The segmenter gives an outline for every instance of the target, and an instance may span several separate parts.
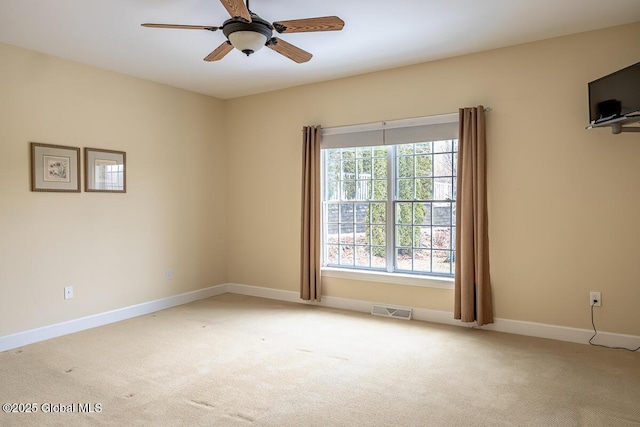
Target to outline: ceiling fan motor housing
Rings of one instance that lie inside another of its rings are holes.
[[[235,33],[240,33],[244,34],[249,33],[256,33],[266,37],[265,44],[272,38],[273,28],[270,23],[259,17],[258,15],[251,13],[252,22],[248,22],[235,18],[225,21],[222,27],[222,31],[235,48],[239,48],[232,39],[239,35],[233,36],[231,35]],[[239,49],[248,56],[264,45],[262,44],[255,49],[246,48],[244,49]]]

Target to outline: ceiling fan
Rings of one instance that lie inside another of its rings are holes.
[[[331,16],[281,21],[277,21],[271,24],[254,13],[249,8],[249,0],[246,0],[246,4],[241,0],[220,0],[232,18],[225,21],[221,27],[192,25],[141,23],[143,27],[159,28],[186,29],[214,31],[220,29],[228,39],[203,59],[207,61],[218,61],[225,57],[234,47],[248,56],[265,46],[298,63],[303,63],[308,61],[312,58],[311,54],[277,37],[272,37],[274,30],[280,33],[335,31],[341,30],[344,26],[344,21],[336,16]]]

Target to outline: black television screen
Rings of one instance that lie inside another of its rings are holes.
[[[591,123],[626,115],[632,112],[640,111],[640,62],[637,63],[616,72],[593,81],[588,84],[590,113],[589,119]]]

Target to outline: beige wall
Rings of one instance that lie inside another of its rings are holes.
[[[544,41],[472,55],[228,101],[229,131],[229,255],[228,278],[232,282],[294,291],[298,289],[301,129],[305,124],[321,124],[326,127],[454,112],[458,107],[482,104],[494,108],[488,115],[490,239],[495,315],[502,318],[590,329],[588,291],[602,291],[603,304],[596,317],[600,330],[640,335],[640,265],[637,248],[640,243],[640,196],[640,134],[613,135],[606,130],[587,130],[587,82],[640,60],[637,53],[640,24],[626,26]],[[327,295],[361,299],[442,310],[453,310],[452,291],[326,278],[322,282]]]
[[[225,230],[226,226],[226,155],[222,101],[0,44],[0,275],[0,336],[123,307],[226,282]],[[29,191],[29,146],[31,142],[121,150],[127,152],[128,186],[126,194],[67,193],[38,193]],[[74,285],[75,299],[63,301],[64,285]],[[174,268],[174,280],[165,280],[165,270]]]

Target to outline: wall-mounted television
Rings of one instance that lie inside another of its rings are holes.
[[[589,96],[589,119],[591,123],[602,122],[618,118],[636,112],[640,112],[640,62],[593,81],[588,84]]]

